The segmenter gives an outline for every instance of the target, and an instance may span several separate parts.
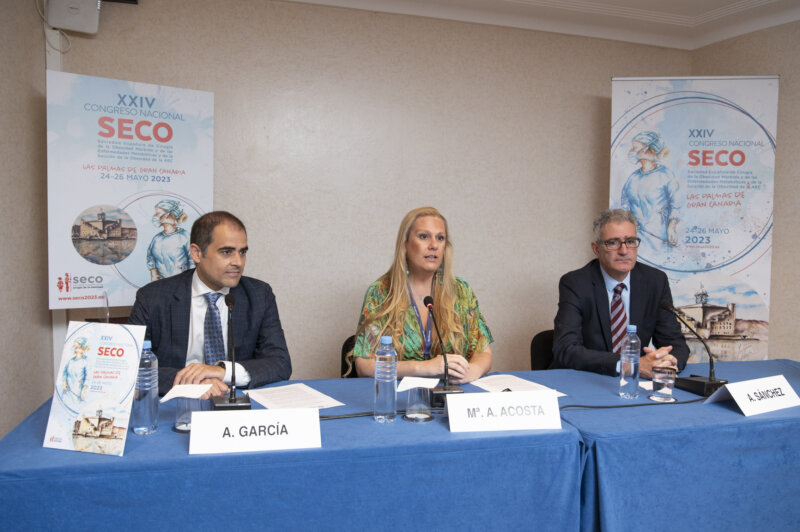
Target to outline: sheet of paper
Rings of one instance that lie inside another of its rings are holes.
[[[297,383],[284,386],[246,391],[249,397],[257,402],[266,408],[314,408],[323,409],[338,406],[342,406],[344,404],[302,383]]]
[[[646,390],[651,391],[653,390],[653,384],[651,380],[640,380],[639,387]]]
[[[436,387],[440,379],[436,378],[410,377],[404,377],[401,381],[397,389],[397,392],[405,391],[414,388],[426,388],[430,389]]]
[[[160,401],[162,403],[174,398],[182,397],[195,399],[199,398],[211,388],[211,384],[185,384],[183,385],[174,385],[169,391]]]
[[[513,391],[525,391],[550,390],[550,388],[534,382],[523,379],[513,375],[499,374],[487,376],[472,382],[472,384],[490,392],[501,392],[506,390]],[[555,392],[557,397],[562,397],[567,395],[556,390],[551,390]]]

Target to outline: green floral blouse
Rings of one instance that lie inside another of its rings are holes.
[[[456,299],[454,308],[463,326],[465,337],[465,350],[462,354],[469,360],[473,355],[482,353],[493,340],[491,333],[480,310],[477,298],[465,280],[456,277]],[[404,331],[402,352],[398,352],[399,360],[424,360],[423,340],[418,321],[413,307],[409,306],[406,310],[403,331]],[[377,348],[380,341],[380,331],[385,324],[388,316],[372,323],[356,338],[353,354],[354,357],[369,358]],[[378,312],[388,292],[388,280],[379,280],[371,285],[366,292],[358,328],[372,315]],[[445,343],[446,352],[453,353],[453,348],[449,341]]]

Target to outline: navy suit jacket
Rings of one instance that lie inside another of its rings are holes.
[[[612,345],[610,321],[610,304],[599,261],[595,259],[582,268],[565,274],[559,282],[559,307],[554,322],[553,360],[549,369],[569,368],[615,376],[619,355],[612,352]],[[665,301],[672,305],[672,298],[667,277],[662,271],[644,264],[637,262],[630,274],[630,295],[628,323],[637,325],[637,333],[644,348],[652,341],[657,348],[668,345],[672,346],[671,354],[677,358],[679,371],[685,366],[689,356],[689,350],[676,318],[669,312],[659,307],[661,302]]]
[[[291,363],[279,317],[275,298],[270,286],[259,280],[243,276],[238,285],[229,291],[235,298],[233,318],[236,361],[247,370],[251,378],[248,387],[253,388],[269,383],[289,379],[291,372]],[[152,343],[152,348],[159,361],[159,393],[163,396],[172,386],[176,373],[186,366],[190,323],[192,277],[195,270],[191,269],[177,275],[150,283],[137,291],[136,299],[128,323],[147,326],[146,336]]]

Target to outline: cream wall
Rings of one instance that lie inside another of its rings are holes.
[[[42,27],[32,2],[3,2],[3,14],[0,18],[0,165],[0,228],[0,269],[3,273],[3,303],[0,307],[0,336],[3,346],[0,350],[0,390],[4,398],[0,410],[0,436],[4,435],[52,394],[52,369],[51,326],[47,295],[46,198],[45,60]]]
[[[148,0],[140,5],[104,4],[97,37],[75,37],[72,51],[63,58],[64,71],[212,91],[215,95],[215,207],[239,213],[248,227],[250,249],[247,273],[270,281],[276,292],[294,366],[293,378],[330,377],[337,375],[341,342],[354,330],[366,286],[388,268],[400,219],[411,207],[434,204],[448,217],[456,251],[455,271],[473,285],[495,337],[495,370],[528,369],[531,334],[553,326],[559,275],[589,260],[589,226],[593,215],[607,204],[611,76],[686,76],[705,68],[692,52],[539,32],[281,2]],[[3,46],[4,69],[21,81],[3,100],[4,118],[20,115],[14,122],[30,124],[28,153],[3,143],[1,153],[24,176],[30,190],[6,185],[17,208],[2,209],[0,218],[8,228],[32,204],[44,204],[44,74],[42,37],[30,9],[16,8],[13,26],[4,22],[15,46]],[[31,378],[27,359],[6,350],[2,356],[6,372],[0,373],[2,388],[32,399],[16,402],[0,421],[2,435],[48,396],[52,376],[46,306],[44,221],[26,229],[25,259],[3,254],[3,264],[19,269],[19,294],[36,294],[22,311],[0,310],[5,337],[12,337],[14,316],[37,324],[25,339],[41,356],[42,376]],[[795,62],[790,73],[779,71],[781,57],[772,57],[739,73],[781,73],[785,78],[800,72]],[[789,356],[789,322],[782,332],[773,327],[774,352]],[[774,314],[791,312],[791,292],[773,300]],[[799,126],[796,116],[780,123],[779,142]],[[726,46],[697,51],[698,58],[727,54]],[[17,62],[20,42],[28,42],[27,61]],[[769,32],[748,37],[773,45]],[[785,269],[796,252],[787,249],[781,259]],[[776,235],[790,230],[776,215]],[[793,33],[781,28],[781,37],[797,40],[797,24]],[[776,197],[787,178],[779,174]],[[33,100],[28,107],[19,106],[17,99]],[[782,45],[783,62],[792,48]]]

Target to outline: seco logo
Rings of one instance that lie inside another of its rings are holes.
[[[64,292],[68,293],[72,290],[94,285],[102,285],[104,279],[102,275],[72,275],[66,273],[62,276],[57,277],[56,286],[60,293]]]
[[[69,273],[65,273],[63,277],[60,275],[57,279],[56,285],[60,293],[66,291],[67,293],[70,292],[71,284],[71,277]]]

